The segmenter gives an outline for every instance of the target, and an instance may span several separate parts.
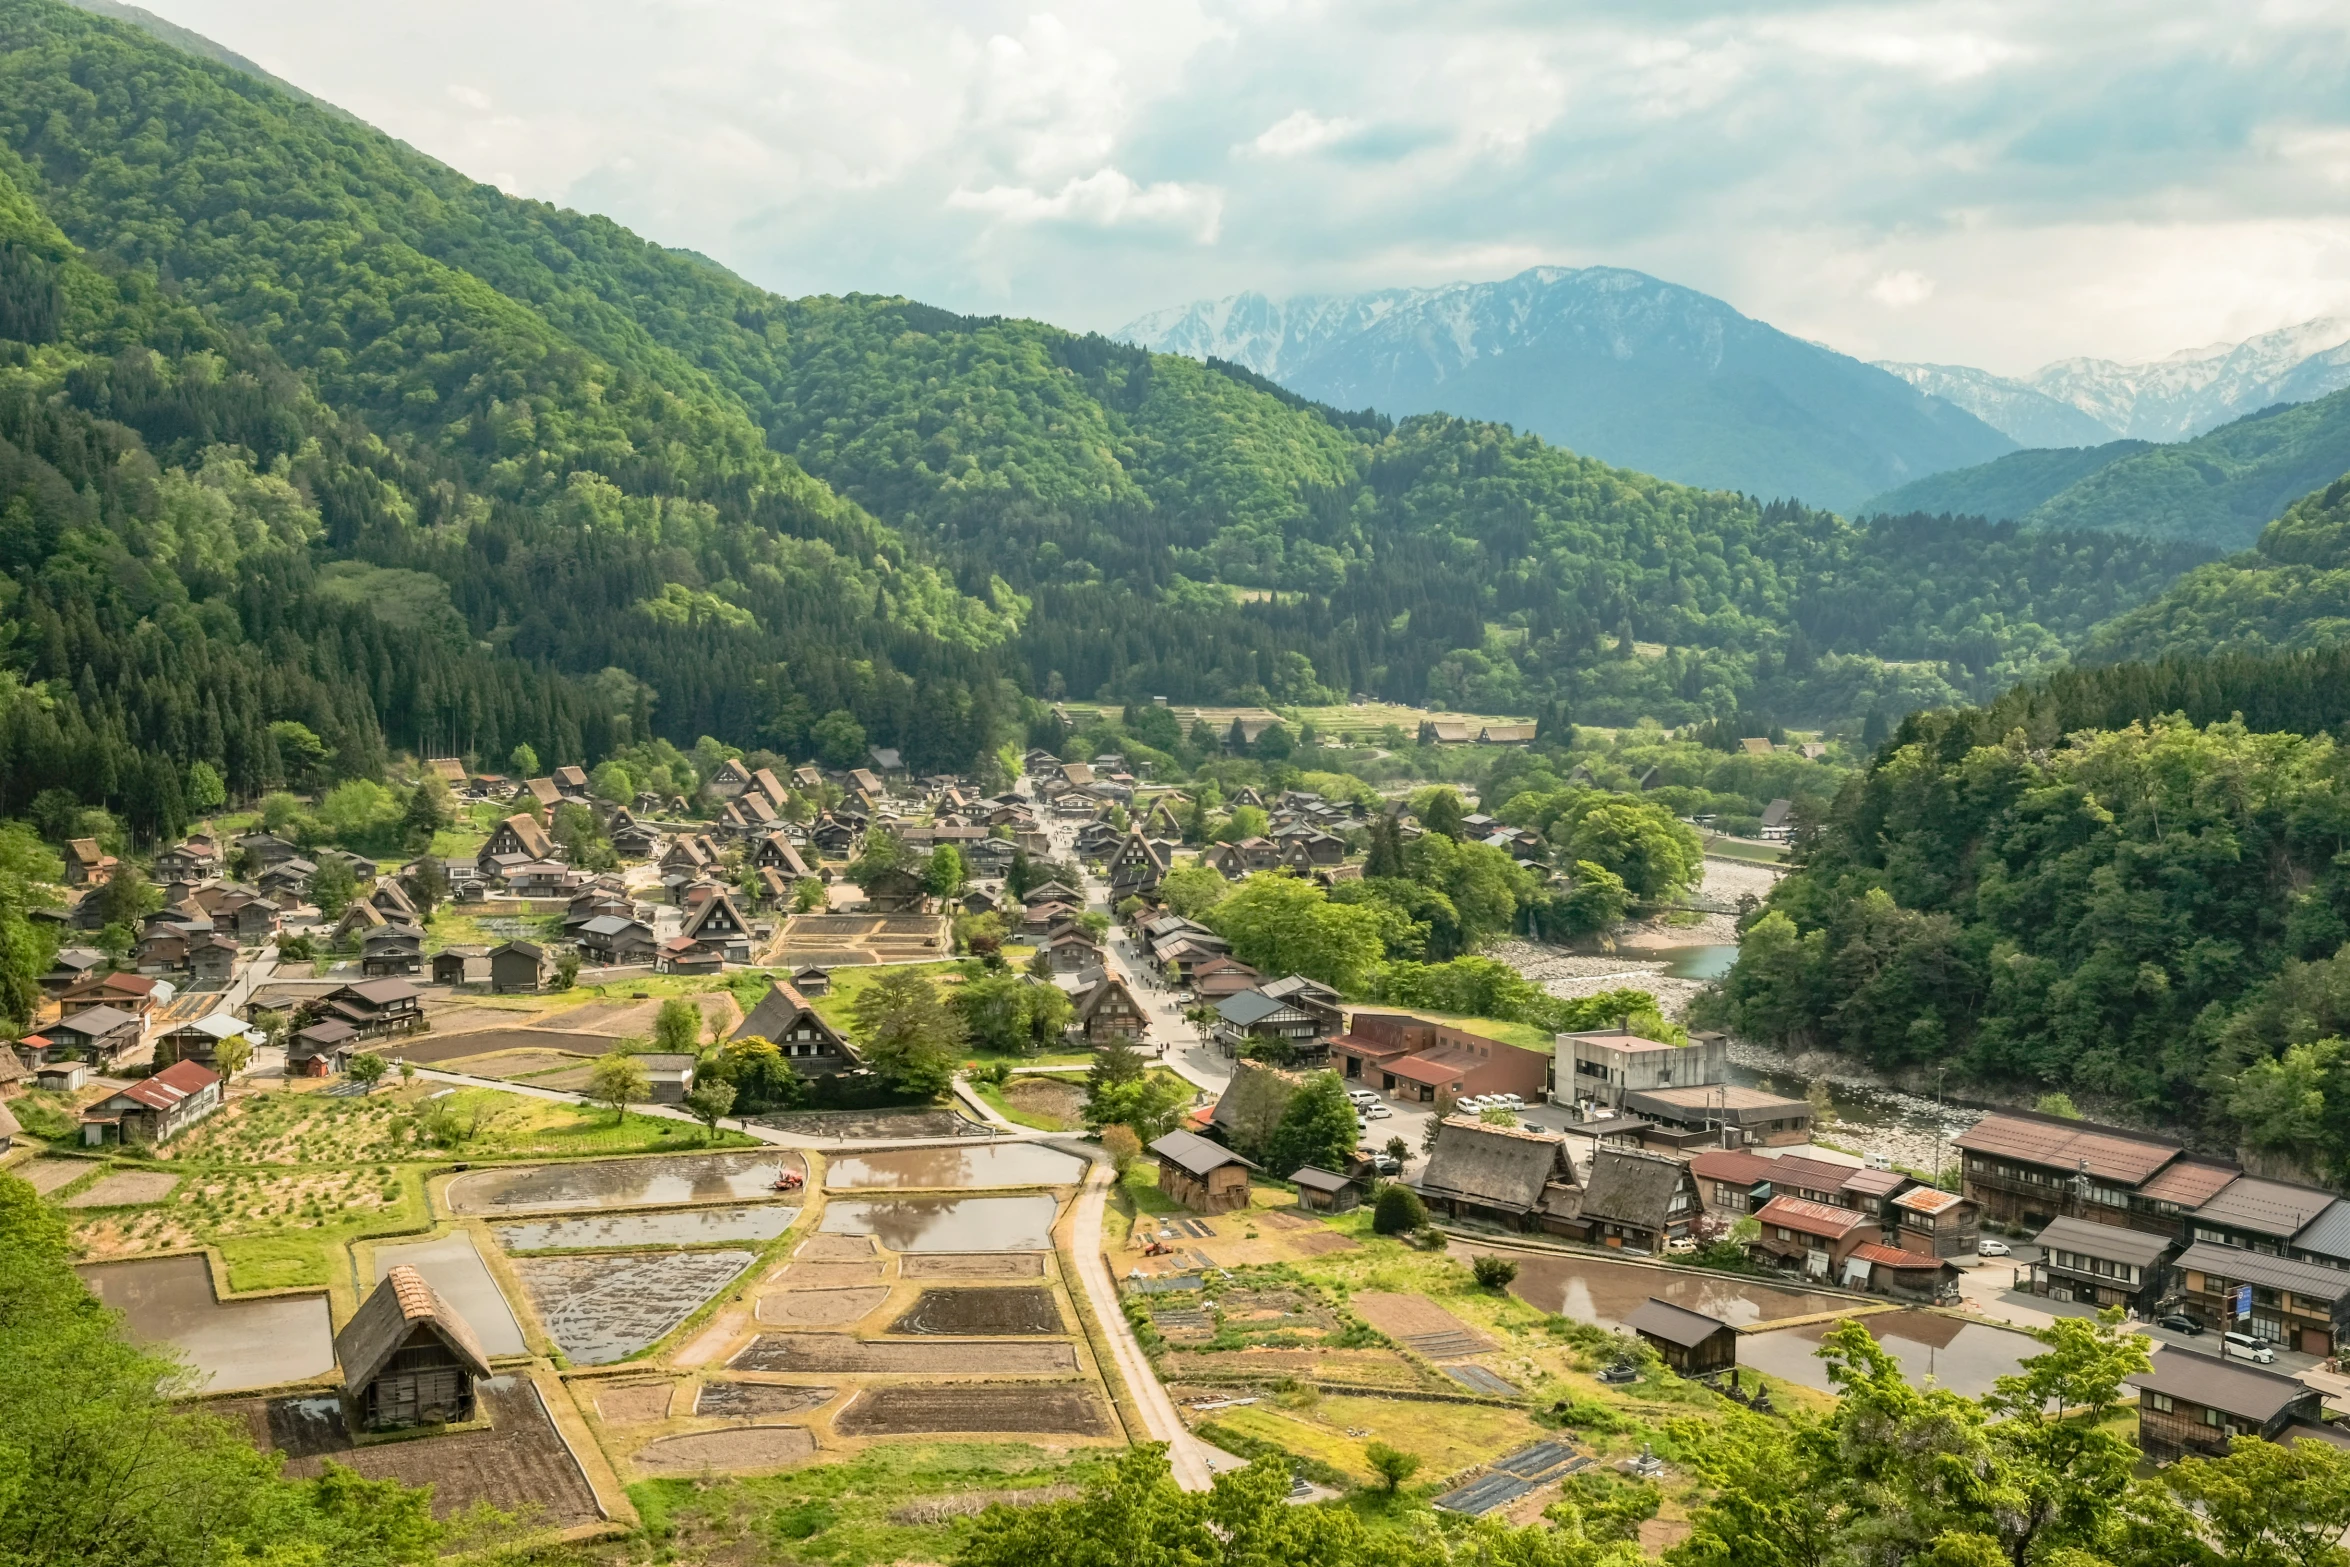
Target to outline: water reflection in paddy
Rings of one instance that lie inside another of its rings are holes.
[[[1085,1163],[1076,1157],[1032,1144],[1003,1143],[972,1146],[941,1146],[836,1156],[830,1161],[825,1183],[828,1190],[887,1188],[943,1190],[1015,1186],[1073,1185],[1082,1178]]]
[[[472,1173],[458,1177],[446,1191],[450,1208],[461,1213],[546,1211],[579,1208],[623,1208],[753,1199],[770,1193],[780,1167],[804,1171],[804,1162],[795,1154],[752,1152],[602,1161]]]
[[[89,1289],[108,1306],[123,1313],[129,1338],[142,1345],[172,1345],[203,1378],[205,1391],[219,1393],[299,1381],[330,1371],[334,1364],[330,1316],[325,1294],[224,1302],[215,1297],[208,1263],[203,1256],[188,1255],[85,1266],[77,1270]]]
[[[874,1235],[883,1247],[903,1253],[1046,1251],[1052,1249],[1051,1230],[1058,1205],[1053,1197],[1040,1196],[920,1197],[833,1201],[827,1205],[821,1229],[826,1233]]]
[[[1735,1325],[1781,1320],[1832,1310],[1840,1303],[1839,1297],[1771,1285],[1761,1281],[1685,1268],[1654,1268],[1593,1258],[1510,1254],[1520,1267],[1510,1291],[1541,1310],[1614,1328],[1651,1296]],[[1470,1245],[1456,1249],[1473,1256],[1481,1249]]]
[[[1910,1309],[1861,1317],[1862,1326],[1899,1362],[1906,1381],[1921,1387],[1929,1379],[1965,1397],[1978,1397],[1990,1391],[1996,1378],[2015,1373],[2024,1358],[2041,1352],[2041,1345],[2025,1334]],[[1816,1355],[1822,1340],[1839,1324],[1823,1322],[1743,1336],[1739,1343],[1739,1363],[1804,1386],[1832,1392],[1824,1364]]]
[[[784,1233],[801,1210],[793,1207],[764,1205],[707,1208],[669,1212],[598,1215],[493,1224],[492,1232],[507,1251],[559,1250],[664,1245],[691,1245],[722,1241],[769,1240]]]

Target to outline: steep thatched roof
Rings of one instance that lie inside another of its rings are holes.
[[[1418,1186],[1425,1197],[1462,1201],[1519,1212],[1531,1212],[1543,1204],[1546,1185],[1556,1182],[1571,1188],[1576,1178],[1562,1137],[1484,1123],[1463,1117],[1451,1117],[1442,1122],[1437,1141]]]
[[[1236,1149],[1262,1150],[1277,1128],[1290,1101],[1301,1084],[1301,1076],[1243,1059],[1235,1064],[1234,1072],[1215,1106],[1210,1124]]]
[[[1603,1145],[1594,1154],[1581,1205],[1582,1218],[1662,1231],[1666,1226],[1671,1198],[1682,1181],[1689,1179],[1686,1165],[1668,1156]]]
[[[488,1359],[471,1327],[442,1299],[412,1266],[394,1265],[334,1340],[336,1355],[343,1369],[346,1386],[357,1389],[372,1381],[419,1326],[427,1327],[479,1377],[492,1375]]]

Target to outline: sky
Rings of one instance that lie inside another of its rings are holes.
[[[606,214],[660,243],[697,249],[778,293],[900,292],[952,310],[1026,315],[1106,331],[1150,310],[1252,289],[1280,296],[1499,278],[1537,264],[1627,266],[1719,296],[1751,316],[1859,356],[1969,364],[2012,375],[2076,354],[2136,361],[2350,310],[2350,5],[2341,0],[2040,0],[1839,5],[1575,4],[1552,0],[1191,0],[1009,5],[978,0],[476,0],[147,0],[152,8],[467,172],[518,194]]]

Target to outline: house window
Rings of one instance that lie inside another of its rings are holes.
[[[1792,1241],[1793,1237],[1790,1231],[1784,1227],[1776,1227],[1776,1238],[1783,1242]]]
[[[2147,1391],[2145,1397],[2147,1407],[2157,1412],[2170,1413],[2174,1411],[2174,1402],[2172,1396],[2161,1392]]]
[[[2214,1408],[2205,1408],[2202,1412],[2203,1422],[2208,1426],[2216,1428],[2224,1428],[2226,1424],[2226,1417],[2222,1411]]]

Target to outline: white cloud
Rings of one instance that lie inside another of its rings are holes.
[[[1104,168],[1081,178],[1072,178],[1050,196],[1028,187],[996,185],[982,190],[957,189],[946,197],[949,209],[986,213],[1012,223],[1074,222],[1105,228],[1128,224],[1161,224],[1188,232],[1203,244],[1215,241],[1220,220],[1223,194],[1212,187],[1163,182],[1143,187],[1116,168]]]
[[[528,195],[598,210],[664,243],[694,247],[785,293],[865,289],[1100,328],[1205,294],[1337,291],[1495,276],[1535,263],[1628,265],[1719,295],[1752,316],[1870,357],[1953,360],[2018,371],[2073,353],[2135,358],[2350,309],[2350,11],[2337,0],[2070,0],[1812,0],[1663,7],[1528,6],[1521,0],[1155,0],[1147,7],[963,0],[422,0],[358,10],[297,0],[149,0],[145,2],[465,171]],[[464,38],[464,82],[448,82],[449,38]]]
[[[1359,122],[1347,118],[1325,119],[1302,107],[1269,127],[1248,144],[1257,153],[1271,157],[1293,157],[1312,152],[1344,140],[1361,128]]]
[[[1934,280],[1914,270],[1904,269],[1879,275],[1869,288],[1869,297],[1890,308],[1903,309],[1923,303],[1933,295],[1936,286]]]

